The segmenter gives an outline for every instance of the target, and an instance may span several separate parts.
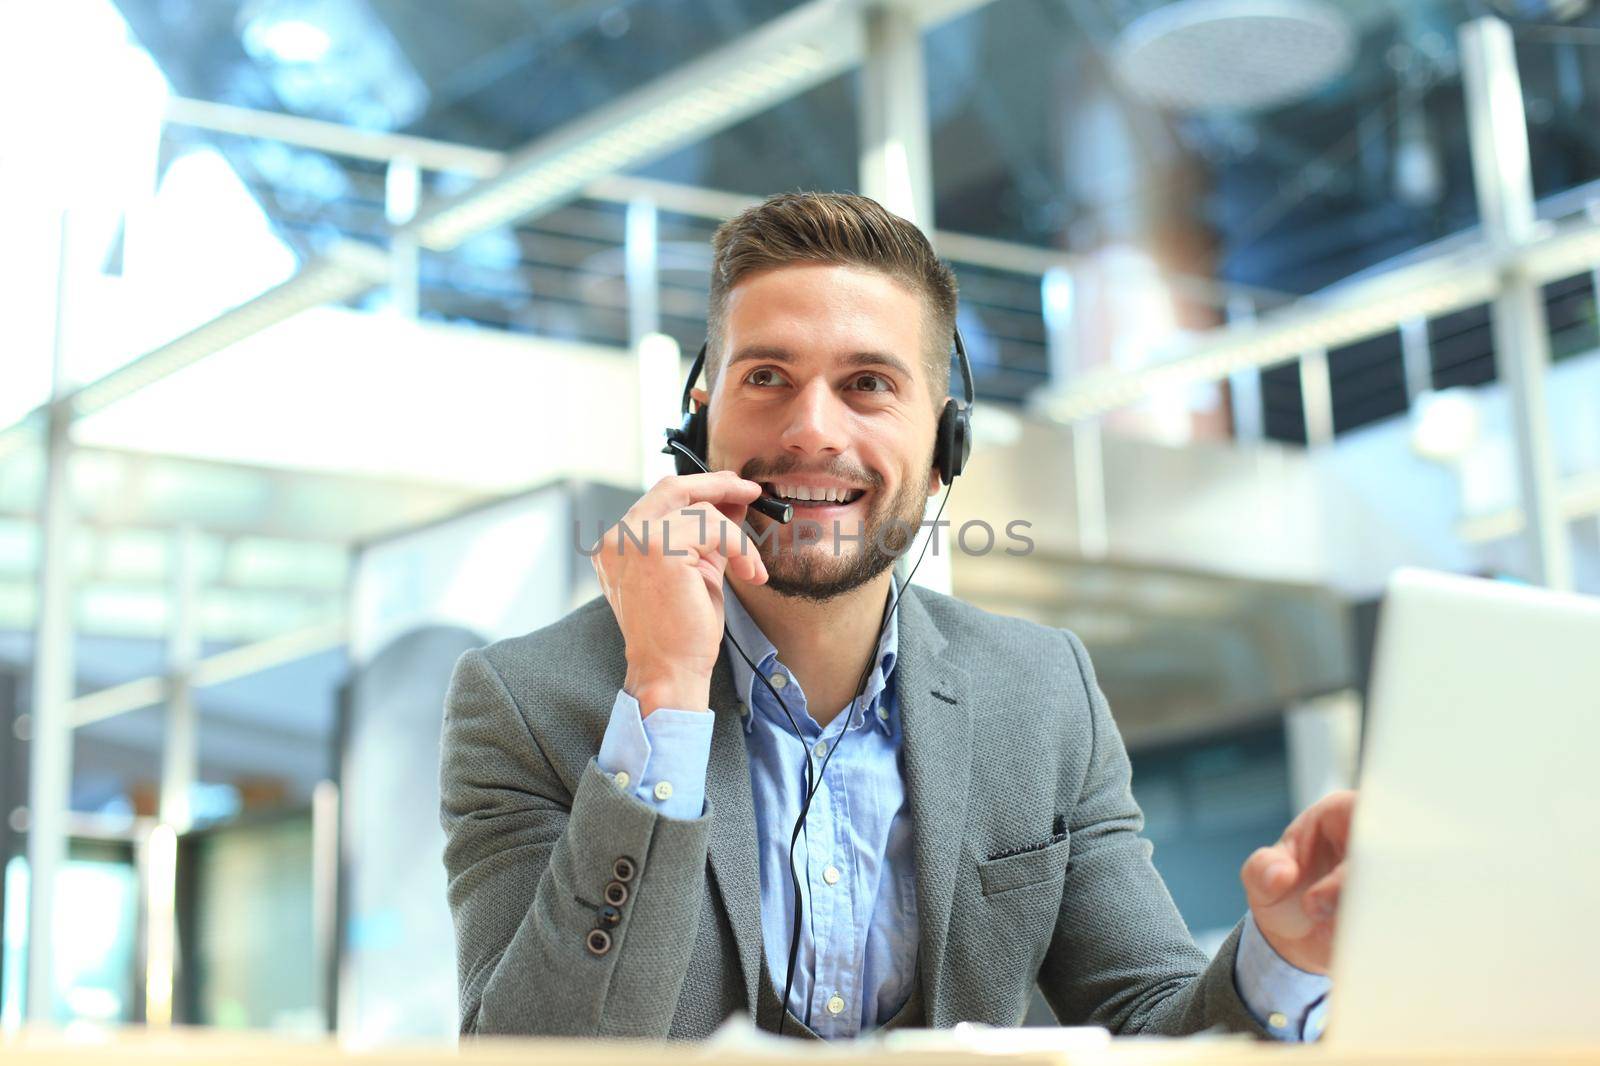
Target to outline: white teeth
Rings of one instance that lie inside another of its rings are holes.
[[[816,488],[776,484],[773,489],[779,497],[803,501],[826,502],[844,502],[857,494],[857,490],[836,487]]]

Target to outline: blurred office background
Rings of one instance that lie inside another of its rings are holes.
[[[808,0],[7,0],[0,11],[0,495],[0,1019],[336,1031],[355,1040],[448,1039],[455,1031],[455,975],[435,810],[439,707],[460,651],[546,624],[595,593],[584,546],[669,465],[656,451],[703,328],[711,231],[761,195],[797,188],[861,190],[922,224],[957,271],[978,393],[977,446],[945,517],[1031,525],[1032,554],[987,551],[976,527],[917,576],[987,608],[1074,629],[1089,646],[1128,743],[1157,861],[1196,936],[1212,946],[1243,912],[1237,866],[1311,800],[1354,776],[1373,632],[1385,577],[1406,564],[1600,592],[1600,16],[1586,0]]]

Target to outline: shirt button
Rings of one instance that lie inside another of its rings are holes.
[[[887,721],[889,715],[889,711],[885,706],[879,705],[876,710],[877,717],[882,721]]]
[[[631,778],[626,771],[618,771],[613,777],[615,783],[619,788],[626,789],[630,783]]]
[[[834,865],[828,865],[823,872],[823,879],[829,885],[834,885],[840,880],[840,872]]]
[[[1279,1029],[1288,1027],[1288,1018],[1283,1012],[1274,1012],[1269,1015],[1268,1021],[1269,1027]]]
[[[841,1013],[845,1007],[845,1002],[841,997],[836,994],[826,1002],[826,1008],[830,1014],[837,1015]]]
[[[828,749],[828,743],[825,741],[819,741],[815,746],[813,750],[816,757],[820,759],[826,756]]]
[[[668,781],[661,781],[656,784],[653,791],[655,798],[659,801],[666,801],[673,795],[673,785]]]
[[[769,676],[769,680],[774,688],[780,690],[784,688],[788,682],[788,678],[784,673],[776,672]]]

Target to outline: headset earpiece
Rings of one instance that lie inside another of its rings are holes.
[[[707,450],[707,416],[704,407],[685,415],[681,427],[667,429],[666,434],[668,441],[677,441],[690,449],[695,455],[705,457]],[[688,475],[701,472],[690,460],[669,445],[662,449],[673,456],[676,473],[680,475]]]
[[[970,365],[959,328],[954,331],[954,347],[967,403],[952,399],[948,400],[941,411],[936,432],[933,468],[938,470],[943,484],[947,486],[963,471],[971,451],[970,406],[975,397],[974,386]]]
[[[936,432],[936,443],[934,455],[934,466],[939,472],[942,483],[948,486],[962,471],[970,453],[970,426],[968,410],[958,401],[950,398],[943,407]]]
[[[671,442],[677,442],[688,448],[703,461],[707,460],[708,448],[707,412],[703,407],[696,410],[692,395],[692,389],[701,372],[706,357],[706,345],[702,344],[692,366],[683,390],[681,404],[682,422],[679,427],[666,429],[665,435],[668,442],[661,451],[672,456],[677,474],[688,475],[701,472],[691,460],[672,447]]]

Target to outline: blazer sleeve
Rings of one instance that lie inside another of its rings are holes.
[[[458,659],[446,695],[441,748],[440,811],[446,838],[444,858],[457,950],[461,1034],[667,1037],[696,940],[704,885],[711,804],[695,819],[667,818],[624,791],[590,759],[572,791],[556,772],[498,671],[480,649]],[[625,890],[614,924],[602,913],[609,885]],[[551,713],[563,713],[558,697]]]
[[[1242,926],[1234,929],[1210,962],[1194,942],[1152,860],[1153,845],[1141,835],[1143,815],[1132,795],[1130,762],[1085,648],[1073,633],[1062,631],[1082,678],[1091,715],[1093,741],[1085,777],[1071,817],[1068,867],[1060,914],[1039,975],[1041,990],[1062,1025],[1100,1025],[1120,1034],[1184,1035],[1218,1027],[1267,1036],[1237,994],[1232,972]]]

